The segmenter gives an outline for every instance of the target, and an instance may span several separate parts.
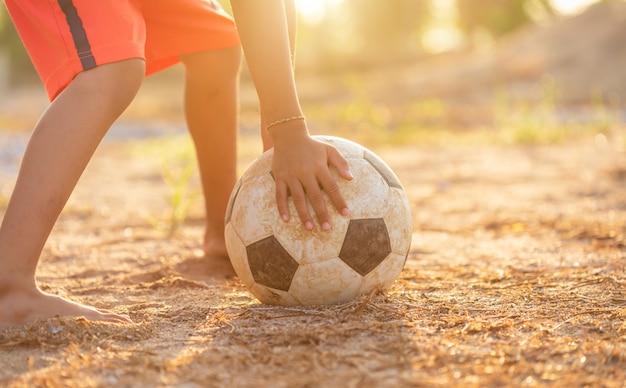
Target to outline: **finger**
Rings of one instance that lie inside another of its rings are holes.
[[[276,182],[276,199],[278,211],[280,216],[283,221],[287,222],[290,218],[290,214],[288,204],[288,189],[286,185],[281,182]]]
[[[342,194],[339,186],[336,180],[328,173],[323,179],[320,179],[323,188],[326,193],[330,199],[331,202],[340,214],[347,216],[349,215],[349,209],[347,203],[344,198]]]
[[[305,187],[306,194],[314,210],[322,230],[330,230],[331,228],[330,220],[327,208],[325,199],[322,191],[316,179],[315,181],[308,182]]]
[[[336,149],[332,148],[331,149],[328,156],[328,164],[336,169],[342,178],[348,180],[353,180],[353,175],[351,171],[350,172],[350,167],[348,161]]]
[[[302,186],[299,182],[296,184],[292,184],[290,187],[293,202],[300,219],[306,230],[312,230],[314,226],[307,204],[307,194]]]

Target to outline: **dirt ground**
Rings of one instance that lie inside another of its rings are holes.
[[[125,325],[89,322],[80,318],[56,318],[0,331],[0,386],[88,387],[93,386],[146,387],[162,386],[207,387],[416,387],[553,386],[626,387],[626,131],[623,114],[610,131],[588,131],[566,140],[535,142],[488,140],[499,135],[486,129],[479,138],[451,132],[433,138],[409,137],[391,147],[366,141],[396,172],[408,193],[413,219],[412,245],[406,267],[391,289],[339,305],[285,308],[262,305],[237,280],[201,279],[185,271],[199,260],[203,223],[196,178],[185,179],[186,155],[178,150],[180,124],[146,120],[147,115],[161,120],[180,113],[180,102],[160,107],[149,86],[135,111],[142,111],[139,119],[130,111],[103,144],[79,184],[44,250],[37,277],[42,289],[131,316],[135,324]],[[576,24],[562,24],[548,36],[577,32],[586,42],[582,50],[546,39],[546,28],[516,40],[499,56],[452,71],[448,66],[418,66],[396,76],[371,79],[374,98],[399,104],[434,94],[445,100],[452,95],[464,101],[456,120],[432,119],[461,126],[492,110],[468,102],[485,100],[481,96],[492,93],[493,78],[515,76],[529,83],[512,85],[541,100],[541,90],[530,88],[546,71],[553,73],[568,103],[581,103],[595,86],[623,102],[623,34],[585,26],[605,14],[589,13]],[[0,138],[0,216],[4,211],[26,135],[19,131],[2,131]],[[0,129],[31,128],[46,99],[17,93],[0,104]],[[300,92],[310,101],[322,101],[337,94],[335,81],[314,80]],[[261,148],[255,135],[246,130],[241,137],[240,171],[251,162]],[[589,62],[570,58],[574,53],[603,61],[608,52],[613,53],[610,70],[597,72]],[[626,12],[623,2],[615,2],[608,14],[620,20],[611,24],[623,29]],[[413,111],[397,110],[391,103],[383,114],[411,122]],[[338,98],[338,110],[369,110],[369,104],[347,105]],[[555,44],[530,56],[524,47],[538,48],[543,40]],[[596,45],[590,36],[609,36],[612,44]],[[323,109],[310,120],[313,128],[324,128],[314,120],[325,117]],[[253,91],[243,95],[244,105],[255,98]],[[600,74],[596,84],[583,77]],[[172,173],[173,180],[164,183],[164,172]],[[360,120],[359,114],[344,118]]]
[[[153,221],[167,214],[169,189],[161,178],[161,164],[135,148],[136,140],[112,140],[105,142],[85,174],[46,247],[37,276],[43,289],[132,316],[135,325],[95,323],[78,318],[58,318],[0,331],[0,384],[4,386],[275,386],[584,386],[625,387],[626,375],[626,157],[611,144],[591,137],[554,146],[460,145],[417,145],[373,148],[397,172],[408,193],[414,221],[413,242],[406,268],[391,290],[337,306],[284,308],[260,305],[238,281],[196,280],[182,274],[186,263],[197,260],[202,228],[201,211],[192,207],[185,222],[170,236]],[[259,145],[244,137],[244,151]],[[252,151],[241,160],[242,168],[251,160]],[[1,186],[5,192],[12,182],[5,178]]]

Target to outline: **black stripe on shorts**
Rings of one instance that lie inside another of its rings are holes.
[[[58,4],[65,15],[77,52],[80,59],[83,70],[87,70],[96,67],[96,62],[92,52],[90,44],[85,30],[82,21],[72,0],[58,0]]]

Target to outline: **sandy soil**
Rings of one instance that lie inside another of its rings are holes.
[[[374,149],[394,168],[408,191],[414,219],[413,242],[407,266],[391,290],[340,305],[323,307],[279,308],[259,304],[238,281],[192,279],[184,274],[185,263],[196,260],[202,232],[201,211],[192,205],[185,222],[170,236],[155,220],[167,220],[169,187],[161,180],[162,166],[157,160],[135,149],[136,140],[106,141],[89,168],[54,231],[40,263],[38,278],[43,289],[95,305],[131,315],[135,325],[94,323],[78,318],[58,318],[0,331],[0,386],[325,386],[503,386],[555,386],[559,385],[623,387],[626,381],[626,156],[609,144],[588,139],[550,147],[500,146],[411,146]],[[248,151],[241,159],[243,169],[255,152]],[[7,177],[1,186],[5,192],[12,182]]]
[[[180,176],[189,160],[163,151],[160,144],[180,142],[176,137],[145,147],[145,142],[115,131],[98,152],[61,217],[45,249],[37,276],[42,289],[132,316],[134,325],[95,323],[78,318],[56,318],[0,331],[0,386],[35,386],[58,387],[114,386],[129,387],[179,386],[366,387],[395,386],[569,386],[626,387],[626,134],[622,118],[617,129],[584,132],[573,139],[544,146],[490,140],[488,129],[478,142],[438,136],[436,141],[409,137],[412,145],[371,146],[397,173],[408,192],[414,223],[412,246],[406,268],[390,290],[336,306],[281,308],[259,304],[237,280],[206,279],[187,275],[185,270],[198,261],[203,222],[196,179],[164,183],[164,168]],[[494,55],[440,63],[436,61],[365,76],[369,93],[365,101],[384,102],[389,126],[408,121],[412,130],[421,124],[412,116],[416,108],[394,110],[395,106],[434,96],[459,105],[451,122],[467,132],[467,121],[493,124],[493,85],[511,79],[510,91],[540,101],[544,95],[542,76],[552,73],[564,102],[585,103],[592,89],[607,94],[606,106],[623,105],[623,33],[626,8],[621,1],[579,17],[514,38]],[[142,126],[141,137],[178,134],[180,126],[146,121],[146,117],[180,120],[181,101],[163,98],[146,85],[144,96],[124,118]],[[40,92],[35,100],[28,92],[1,101],[0,127],[4,129],[30,128],[46,102]],[[23,132],[0,135],[0,216],[15,178],[15,163],[23,148]],[[301,83],[304,99],[341,111],[356,90],[337,91],[341,83],[331,78]],[[182,224],[173,229],[173,191],[192,201]],[[243,171],[261,147],[245,130],[240,160]],[[316,116],[340,123],[345,117],[322,110]],[[254,93],[249,90],[243,95],[244,104],[253,105]],[[449,118],[438,116],[430,120],[440,123]]]

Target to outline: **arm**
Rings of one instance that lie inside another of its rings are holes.
[[[284,118],[303,114],[297,97],[291,62],[291,54],[287,20],[285,8],[282,0],[231,0],[232,9],[248,64],[260,101],[266,120],[270,123]]]
[[[311,138],[304,120],[292,120],[273,126],[270,130],[271,139],[274,145],[273,170],[276,181],[276,194],[278,210],[283,220],[287,221],[290,216],[287,203],[288,192],[290,192],[300,219],[307,229],[313,229],[313,221],[308,209],[307,200],[310,201],[322,229],[330,229],[329,217],[320,185],[329,196],[334,206],[344,215],[348,214],[347,205],[340,192],[337,183],[330,174],[329,166],[335,167],[343,179],[351,179],[347,161],[338,152],[335,148]],[[284,0],[230,0],[245,55],[259,98],[263,116],[268,124],[292,117],[301,116],[302,112],[296,90],[292,67],[289,31]]]

